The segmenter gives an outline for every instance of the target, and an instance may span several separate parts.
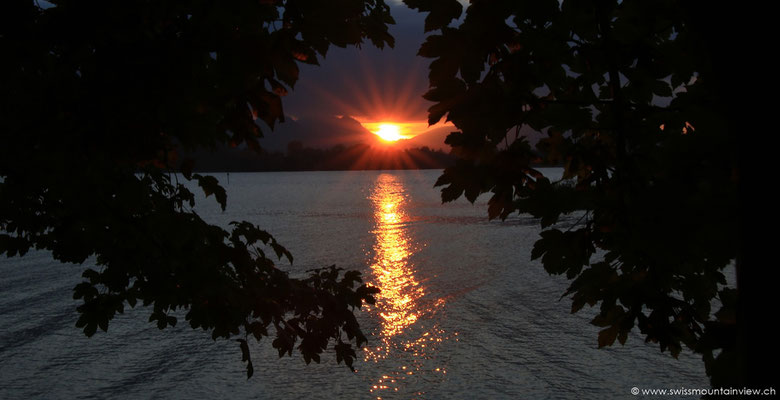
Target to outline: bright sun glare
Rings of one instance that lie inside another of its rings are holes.
[[[378,130],[374,132],[377,135],[382,139],[389,142],[395,142],[405,137],[400,133],[400,128],[398,125],[385,123],[378,126]]]

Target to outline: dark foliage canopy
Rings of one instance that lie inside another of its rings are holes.
[[[572,298],[572,313],[586,306],[599,306],[593,324],[602,328],[598,336],[598,347],[626,342],[633,328],[676,357],[685,346],[702,355],[713,386],[739,385],[737,341],[737,289],[726,285],[725,269],[737,260],[739,242],[737,142],[724,87],[724,76],[715,48],[720,44],[699,3],[671,0],[640,1],[472,0],[461,23],[451,22],[461,17],[462,9],[456,0],[406,0],[407,5],[429,13],[425,29],[433,32],[419,50],[421,56],[430,58],[430,89],[423,97],[435,103],[428,111],[431,125],[445,118],[459,128],[445,140],[459,159],[439,177],[443,202],[463,196],[473,202],[480,194],[490,193],[488,216],[502,219],[515,212],[529,213],[539,218],[543,230],[531,256],[540,260],[550,274],[565,275],[572,282],[563,296]],[[537,158],[564,166],[563,180],[551,181],[531,166]],[[534,149],[520,132],[522,126],[547,134]]]
[[[270,256],[293,258],[270,234],[247,222],[234,222],[228,230],[206,223],[192,210],[195,195],[171,173],[172,164],[225,207],[227,196],[214,177],[193,173],[190,160],[176,160],[177,150],[242,144],[259,151],[256,139],[283,119],[282,99],[299,79],[298,63],[317,64],[331,45],[394,45],[386,25],[394,23],[383,0],[99,1],[52,0],[46,9],[34,1],[7,1],[0,9],[0,254],[23,255],[32,248],[49,250],[59,261],[81,263],[94,256],[96,268],[87,269],[73,296],[82,301],[78,324],[88,336],[107,328],[112,316],[140,302],[152,310],[150,320],[162,328],[178,322],[171,312],[183,309],[190,326],[210,331],[213,337],[238,338],[249,376],[253,373],[247,338],[271,336],[280,356],[298,348],[306,361],[316,361],[332,340],[338,361],[351,365],[355,355],[352,345],[366,341],[351,311],[374,294],[356,272],[341,273],[335,266],[314,271],[305,279],[293,279],[275,266]],[[564,296],[571,296],[573,313],[587,305],[598,306],[599,346],[625,342],[634,328],[676,357],[685,346],[702,355],[714,386],[742,383],[740,347],[744,345],[744,308],[751,291],[725,286],[724,268],[735,262],[741,272],[737,198],[740,175],[732,91],[717,50],[724,35],[702,12],[704,1],[663,0],[643,1],[472,0],[461,23],[463,8],[457,0],[404,0],[411,7],[427,13],[425,32],[432,32],[418,54],[430,58],[429,122],[448,119],[459,129],[446,139],[459,160],[438,179],[444,201],[490,193],[489,214],[493,219],[524,211],[540,218],[543,231],[532,253],[551,274],[565,274],[572,282]],[[565,166],[564,180],[551,182],[532,167],[540,159]],[[524,125],[548,135],[534,147],[519,133]]]
[[[270,336],[281,357],[297,348],[307,362],[316,361],[333,340],[338,361],[351,367],[355,354],[351,344],[366,341],[352,312],[377,291],[361,284],[360,274],[331,267],[317,270],[305,279],[294,279],[274,265],[271,255],[292,261],[292,255],[268,233],[247,222],[233,222],[229,230],[206,223],[193,211],[194,195],[172,172],[177,148],[187,150],[227,143],[259,149],[257,139],[262,136],[257,120],[272,128],[284,119],[281,97],[293,88],[299,77],[298,63],[317,64],[331,46],[359,46],[365,39],[379,47],[394,45],[386,25],[394,23],[383,0],[264,0],[220,2],[201,0],[171,1],[83,1],[53,0],[43,9],[37,1],[9,1],[0,5],[0,144],[0,254],[23,255],[31,248],[49,250],[57,261],[81,263],[93,256],[96,267],[85,270],[84,281],[74,288],[74,298],[82,300],[77,325],[90,337],[99,328],[105,331],[114,315],[141,302],[152,310],[150,320],[161,328],[178,323],[172,312],[185,309],[185,318],[192,327],[210,331],[214,338],[238,338],[249,376],[253,373],[247,338]],[[225,208],[227,195],[214,177],[192,173],[192,162],[180,159],[183,178],[194,181]]]

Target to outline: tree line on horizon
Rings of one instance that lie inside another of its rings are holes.
[[[441,169],[454,165],[454,156],[439,149],[432,149],[426,146],[405,149],[373,146],[362,143],[347,145],[338,145],[325,149],[308,147],[300,141],[294,140],[288,143],[286,152],[262,150],[260,153],[248,148],[219,147],[214,150],[200,150],[183,155],[183,163],[187,162],[192,164],[192,170],[200,172],[261,172],[284,171],[334,171],[343,170]]]
[[[446,169],[455,165],[456,156],[449,152],[424,146],[409,148],[374,146],[365,143],[341,144],[327,148],[309,147],[300,140],[293,140],[288,143],[286,152],[270,150],[263,148],[259,151],[243,147],[222,146],[211,150],[203,149],[185,153],[181,157],[180,165],[189,164],[193,172],[256,172],[380,170]],[[561,163],[548,162],[544,149],[531,161],[531,165],[547,167],[563,167]]]

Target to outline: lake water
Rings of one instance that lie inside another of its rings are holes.
[[[324,354],[321,364],[306,365],[300,355],[279,359],[268,339],[252,346],[255,375],[247,381],[237,342],[224,340],[212,341],[207,333],[191,330],[186,322],[162,331],[146,322],[150,311],[139,306],[114,319],[107,332],[87,338],[74,325],[77,317],[72,292],[85,266],[54,263],[46,252],[35,252],[22,258],[0,259],[0,399],[56,398],[265,399],[406,399],[541,398],[545,399],[628,398],[631,388],[708,388],[701,358],[685,351],[677,361],[634,332],[625,346],[597,349],[597,328],[589,324],[592,309],[571,315],[569,299],[558,300],[568,284],[565,278],[548,275],[538,262],[530,262],[530,253],[539,231],[537,221],[527,216],[514,216],[503,222],[487,220],[486,198],[472,205],[464,200],[442,205],[433,184],[441,171],[362,171],[358,172],[310,172],[229,174],[215,174],[228,191],[228,209],[223,213],[212,198],[199,199],[198,211],[206,220],[223,225],[234,220],[248,220],[266,229],[294,254],[295,263],[281,266],[295,275],[308,269],[332,265],[362,271],[365,280],[383,289],[375,304],[358,315],[370,342],[356,362],[357,373],[337,364],[333,353]],[[546,175],[560,175],[560,170],[548,169]]]

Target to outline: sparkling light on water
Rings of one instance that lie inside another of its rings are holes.
[[[383,391],[397,391],[405,379],[422,372],[446,375],[445,366],[432,366],[424,360],[431,360],[438,344],[449,338],[445,331],[434,324],[426,327],[418,322],[437,313],[444,307],[445,299],[426,297],[426,288],[417,277],[417,267],[412,260],[413,254],[425,245],[409,235],[410,218],[407,214],[408,195],[400,178],[390,174],[383,174],[378,177],[370,196],[374,211],[375,227],[373,231],[375,242],[372,250],[371,283],[381,289],[374,310],[381,318],[381,330],[378,335],[381,345],[365,348],[365,361],[380,363],[387,358],[407,360],[409,365],[389,367],[392,371],[388,371],[377,378],[370,388],[370,393],[379,394]]]

